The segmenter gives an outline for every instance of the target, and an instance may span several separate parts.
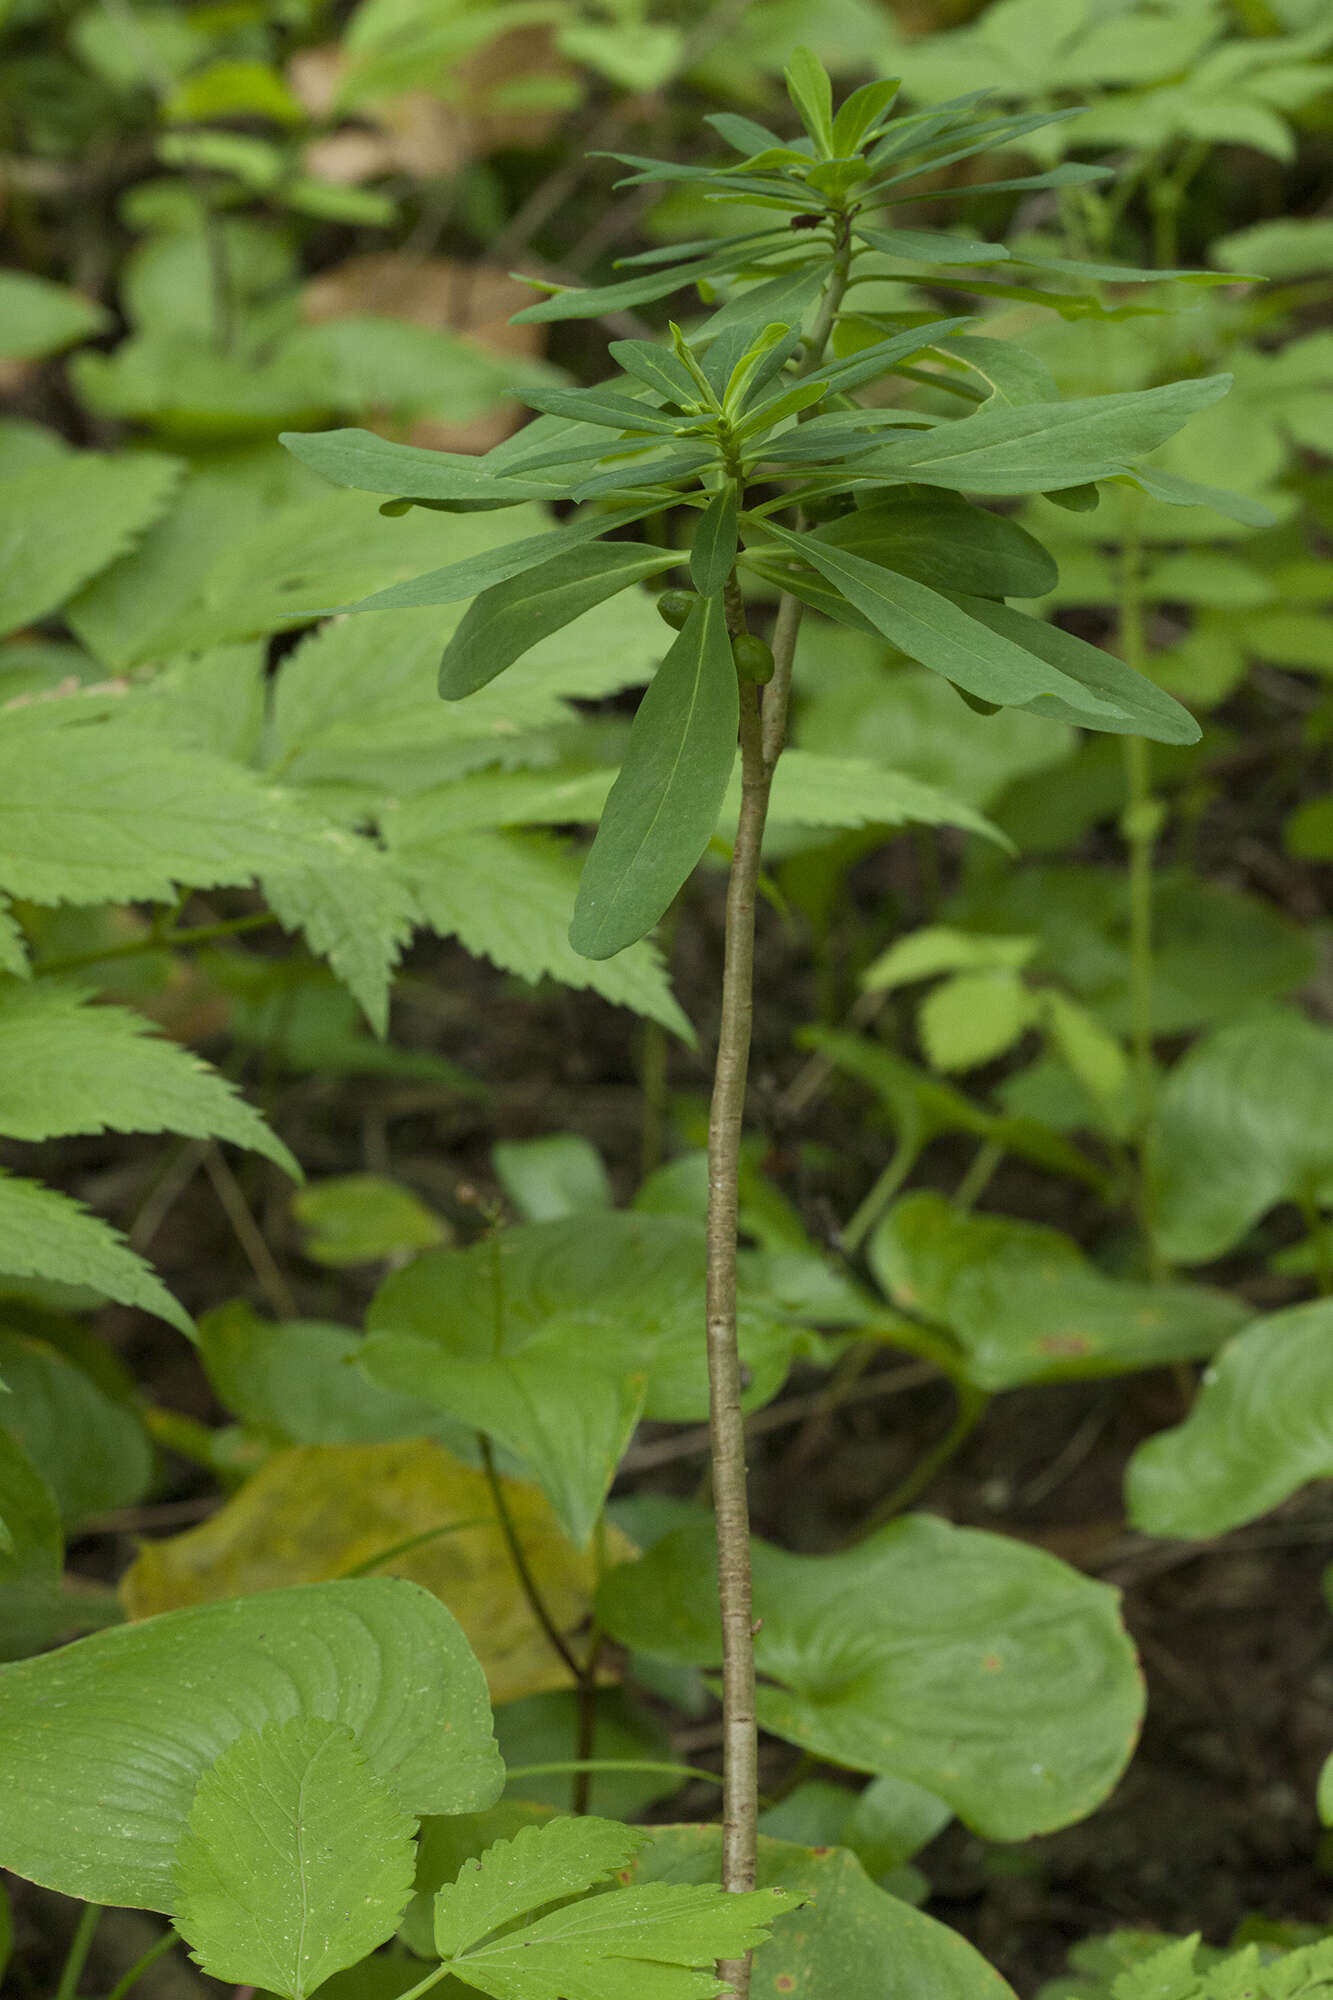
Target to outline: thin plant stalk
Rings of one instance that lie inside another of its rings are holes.
[[[98,1903],[87,1903],[82,1910],[72,1936],[56,1991],[55,2000],[74,2000],[104,1908]]]
[[[180,1940],[174,1931],[168,1930],[160,1935],[131,1966],[111,1990],[106,2000],[122,2000],[144,1974]]]
[[[758,1759],[749,1517],[737,1323],[738,1180],[753,1014],[755,919],[763,839],[773,776],[785,739],[787,706],[802,606],[785,594],[779,605],[773,636],[774,673],[763,696],[747,681],[740,688],[741,805],[728,883],[721,1013],[709,1123],[706,1334],[710,1397],[710,1452],[719,1566],[719,1596],[723,1643],[723,1743],[724,1761],[722,1887],[731,1892],[754,1887],[757,1855]],[[845,224],[835,249],[835,265],[798,372],[809,373],[823,357],[850,274],[850,234]],[[750,1960],[719,1961],[718,1972],[741,2000],[750,1992]],[[728,592],[728,621],[734,633],[744,629],[744,607],[734,578]]]

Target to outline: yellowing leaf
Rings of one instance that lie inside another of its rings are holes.
[[[372,1565],[375,1574],[403,1576],[423,1586],[447,1604],[481,1662],[496,1702],[568,1684],[569,1675],[540,1629],[518,1584],[482,1471],[464,1465],[431,1441],[416,1440],[381,1444],[305,1446],[279,1452],[202,1527],[144,1547],[121,1584],[122,1596],[131,1619],[303,1582],[346,1577]],[[515,1527],[553,1618],[562,1632],[575,1632],[587,1614],[596,1576],[592,1557],[579,1554],[560,1532],[549,1504],[535,1487],[507,1479],[503,1484]],[[632,1557],[632,1544],[611,1529],[608,1561]]]

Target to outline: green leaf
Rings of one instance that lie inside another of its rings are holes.
[[[833,119],[831,139],[834,157],[845,158],[856,152],[886,117],[901,86],[897,78],[865,84],[856,90],[842,103]]]
[[[784,70],[788,94],[807,131],[825,158],[834,155],[833,136],[832,89],[829,74],[809,46],[800,45],[795,49]]]
[[[0,1659],[19,1658],[38,1651],[58,1637],[69,1615],[61,1596],[64,1542],[60,1517],[53,1494],[16,1437],[8,1429],[0,1430],[0,1575]],[[4,1972],[4,1949],[0,1946],[0,1979]]]
[[[305,1233],[304,1254],[313,1261],[332,1268],[377,1261],[432,1247],[447,1238],[448,1226],[405,1185],[381,1174],[360,1173],[334,1176],[299,1189],[291,1203],[292,1214]]]
[[[173,1131],[200,1138],[217,1137],[261,1153],[299,1180],[301,1171],[290,1152],[229,1082],[175,1042],[152,1033],[153,1023],[123,1007],[90,1004],[90,991],[67,986],[33,986],[0,979],[0,1132],[26,1142],[83,1131]]]
[[[713,833],[735,757],[739,704],[737,681],[721,595],[699,598],[641,702],[628,742],[620,776],[609,794],[597,835],[582,874],[569,938],[574,950],[591,959],[606,959],[642,938],[660,918],[699,859]]]
[[[755,1953],[752,1992],[757,1996],[789,1994],[843,2000],[1005,2000],[1014,2000],[1010,1987],[960,1934],[874,1885],[855,1856],[842,1847],[805,1847],[760,1835],[756,1878],[761,1888],[780,1886],[803,1899],[803,1907],[784,1919]],[[653,1827],[653,1841],[627,1865],[631,1879],[706,1882],[718,1879],[722,1833],[715,1825]]]
[[[462,1870],[456,1882],[437,1891],[434,1910],[434,1944],[440,1959],[453,1958],[497,1929],[546,1904],[580,1894],[627,1862],[650,1837],[647,1832],[593,1816],[555,1819],[543,1825],[521,1828],[513,1838],[499,1841]]]
[[[412,1892],[416,1825],[363,1755],[347,1725],[306,1714],[242,1731],[202,1775],[174,1861],[173,1920],[196,1961],[211,1977],[304,2000],[332,1974],[356,1964],[393,1934]]]
[[[345,1327],[309,1320],[274,1323],[259,1316],[246,1302],[237,1300],[203,1315],[198,1323],[200,1359],[219,1403],[247,1428],[274,1445],[315,1445],[368,1444],[430,1436],[455,1450],[468,1444],[463,1434],[420,1397],[398,1397],[379,1390],[353,1365],[363,1345],[362,1336]]]
[[[722,592],[731,574],[737,551],[737,496],[734,484],[729,482],[713,498],[698,521],[689,560],[691,580],[700,597],[708,598]]]
[[[0,273],[0,360],[21,361],[40,359],[105,332],[113,324],[107,312],[83,294],[27,272],[10,269]]]
[[[642,1411],[647,1378],[642,1374],[606,1370],[591,1356],[576,1371],[563,1330],[557,1321],[546,1339],[532,1341],[511,1357],[469,1358],[408,1334],[372,1334],[361,1353],[362,1366],[379,1387],[435,1403],[463,1426],[484,1432],[516,1457],[546,1493],[566,1534],[579,1549],[587,1546],[622,1457]]]
[[[44,1341],[7,1328],[0,1317],[0,1375],[11,1393],[0,1397],[0,1422],[19,1442],[52,1494],[64,1523],[71,1529],[104,1512],[139,1502],[147,1492],[153,1473],[153,1453],[136,1408],[107,1394],[84,1370]]]
[[[771,523],[768,530],[828,580],[882,633],[905,653],[971,693],[996,703],[1026,706],[1058,699],[1077,712],[1085,726],[1097,726],[1104,719],[1125,720],[1123,709],[1086,692],[1078,682],[1008,638],[939,593],[892,569]]]
[[[927,322],[858,349],[841,361],[831,362],[821,368],[820,375],[834,392],[844,394],[890,370],[896,363],[907,360],[970,323],[966,317]]]
[[[976,1387],[995,1392],[1032,1382],[1119,1374],[1207,1356],[1243,1322],[1245,1308],[1222,1292],[1182,1283],[1139,1283],[1108,1278],[1090,1263],[1070,1238],[1054,1229],[1001,1216],[961,1214],[942,1196],[921,1190],[899,1199],[874,1233],[867,1252],[873,1273],[891,1303],[949,1331],[961,1348],[963,1372]]]
[[[525,392],[524,400],[531,407],[549,414],[622,432],[642,431],[672,435],[676,433],[678,419],[650,402],[619,394],[613,389],[603,387],[573,390],[537,388]]]
[[[1209,507],[1226,518],[1245,526],[1262,529],[1274,525],[1275,517],[1271,509],[1260,500],[1186,479],[1158,467],[1135,467],[1125,476],[1128,482],[1150,497],[1172,505]]]
[[[576,1896],[628,1861],[649,1835],[621,1824],[587,1817],[558,1819],[522,1829],[465,1867],[456,1884],[438,1891],[435,1902],[435,1946],[455,1977],[499,2000],[621,2000],[628,1992],[647,2000],[705,2000],[718,1990],[710,1961],[741,1956],[766,1937],[769,1923],[796,1904],[787,1891],[774,1889],[727,1894],[715,1883],[695,1886],[657,1882],[584,1896],[497,1937],[493,1933],[559,1897]]]
[[[1252,1943],[1229,1953],[1215,1953],[1201,1946],[1198,1932],[1191,1937],[1169,1944],[1125,1970],[1115,1980],[1112,1990],[1116,2000],[1326,2000],[1333,1991],[1333,1940],[1326,1939],[1279,1953],[1267,1964],[1264,1946]]]
[[[837,757],[790,747],[784,751],[775,772],[770,798],[769,821],[776,826],[851,827],[913,823],[958,826],[1004,845],[1004,839],[984,816],[941,789],[901,772],[886,770],[863,759]],[[727,816],[739,808],[739,779],[733,772],[723,810]]]
[[[590,1210],[605,1210],[614,1206],[610,1183],[601,1154],[582,1134],[551,1133],[535,1139],[496,1142],[491,1151],[492,1163],[502,1187],[524,1221],[535,1222],[558,1219]]]
[[[1039,1005],[1017,972],[1003,968],[960,972],[938,985],[920,1003],[917,1022],[921,1045],[932,1067],[941,1071],[969,1070],[994,1059],[1010,1048],[1033,1022]]]
[[[1031,938],[969,933],[946,926],[925,926],[902,936],[861,974],[861,988],[867,993],[887,991],[944,973],[1001,969],[1020,970],[1032,956],[1037,942]]]
[[[169,1910],[174,1906],[173,1861],[199,1779],[243,1731],[311,1715],[348,1726],[366,1760],[402,1810],[414,1814],[475,1810],[494,1801],[504,1778],[490,1733],[490,1712],[482,1673],[449,1612],[426,1591],[396,1578],[313,1584],[162,1614],[0,1670],[0,1753],[9,1781],[0,1801],[0,1850],[7,1868],[64,1894],[131,1907]]]
[[[441,936],[457,936],[467,949],[534,983],[547,975],[575,989],[588,989],[661,1023],[688,1044],[693,1042],[693,1029],[670,990],[661,955],[645,941],[608,963],[593,962],[572,948],[568,935],[579,877],[578,863],[552,840],[536,835],[474,833],[395,850],[412,882],[427,921]]]
[[[913,479],[962,491],[1003,495],[1056,490],[1122,474],[1127,461],[1166,442],[1194,415],[1217,401],[1230,388],[1231,376],[1221,375],[1169,384],[1152,389],[1020,407],[989,405],[974,415],[941,425],[922,435],[882,445],[857,464],[858,477]]]
[[[35,1182],[0,1173],[0,1260],[9,1276],[37,1278],[86,1287],[105,1297],[144,1309],[191,1337],[194,1325],[186,1312],[112,1227],[86,1211],[82,1204]]]
[[[987,597],[1037,597],[1054,588],[1059,579],[1055,561],[1038,540],[1010,518],[976,507],[956,496],[925,488],[890,491],[869,504],[816,528],[808,538],[896,570],[936,590]]]
[[[70,453],[34,466],[0,483],[0,501],[5,511],[4,579],[0,589],[0,632],[7,633],[53,612],[80,586],[129,549],[167,505],[181,472],[180,461],[145,452],[108,458],[91,453]]]
[[[298,460],[334,483],[356,489],[451,505],[505,507],[543,494],[541,483],[511,479],[487,468],[487,461],[468,454],[448,453],[391,442],[367,431],[348,427],[315,433],[281,433],[278,441]]]
[[[669,349],[652,342],[640,340],[622,340],[609,343],[608,352],[624,372],[661,396],[669,403],[682,406],[699,400],[698,387],[689,371]]]
[[[1093,646],[1057,625],[1031,617],[1007,605],[959,594],[958,602],[976,621],[1062,674],[1084,691],[1074,703],[1059,696],[1043,696],[1032,711],[1119,734],[1139,734],[1164,743],[1191,744],[1200,740],[1200,726],[1185,707],[1106,649]],[[1089,724],[1085,706],[1089,697],[1099,705],[1098,720]],[[1119,713],[1106,715],[1107,706]]]
[[[753,1544],[760,1726],[838,1765],[906,1777],[945,1799],[968,1825],[988,1839],[1015,1840],[1082,1818],[1109,1791],[1130,1755],[1143,1702],[1132,1649],[1119,1622],[1116,1594],[1033,1547],[917,1514],[878,1531],[844,1554],[811,1557]],[[638,1562],[611,1571],[598,1595],[598,1614],[611,1635],[639,1650],[685,1664],[709,1665],[720,1658],[713,1523],[708,1520],[670,1532]]]
[[[1155,1535],[1212,1538],[1271,1511],[1310,1480],[1333,1477],[1333,1302],[1321,1299],[1256,1319],[1224,1347],[1206,1373],[1197,1398],[1184,1422],[1149,1439],[1132,1455],[1125,1489],[1130,1519],[1137,1529]]]
[[[1324,1113],[1333,1084],[1333,1032],[1292,1010],[1270,1010],[1223,1028],[1195,1045],[1172,1072],[1160,1097],[1155,1200],[1164,1252],[1175,1262],[1202,1263],[1226,1253],[1266,1211],[1280,1202],[1308,1200],[1333,1172],[1333,1132]]]
[[[439,673],[439,691],[446,700],[458,700],[486,685],[539,641],[631,585],[682,562],[680,551],[633,543],[601,543],[568,549],[503,583],[492,586],[473,601],[445,650]]]
[[[858,224],[854,233],[872,248],[892,257],[935,266],[953,266],[987,264],[1007,261],[1011,254],[1003,245],[974,239],[944,231],[876,228]]]
[[[392,971],[418,917],[416,902],[401,871],[379,847],[351,831],[312,819],[302,843],[293,842],[289,864],[264,869],[261,881],[267,901],[285,928],[302,930],[312,950],[326,959],[357,1000],[377,1035],[387,1032],[389,988]]]
[[[429,1252],[386,1279],[367,1309],[367,1326],[372,1333],[411,1335],[435,1346],[446,1364],[522,1355],[532,1343],[560,1344],[572,1378],[601,1370],[614,1378],[647,1371],[646,1415],[654,1421],[693,1422],[708,1413],[707,1365],[699,1335],[704,1316],[706,1256],[703,1224],[673,1215],[587,1209],[558,1220],[506,1229],[484,1244]],[[742,1271],[739,1318],[741,1355],[751,1377],[743,1399],[746,1409],[767,1403],[782,1385],[801,1335],[798,1326]]]
[[[565,549],[579,547],[643,516],[646,506],[609,513],[597,511],[548,533],[504,544],[390,587],[343,609],[359,612],[408,608],[459,602],[558,557]]]

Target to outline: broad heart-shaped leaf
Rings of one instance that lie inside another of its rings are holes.
[[[570,932],[572,948],[590,959],[605,959],[641,939],[660,919],[711,840],[735,757],[739,711],[738,685],[721,592],[698,599],[640,703],[627,744],[621,772],[610,793],[580,881]]]
[[[1142,1691],[1133,1651],[1120,1622],[1116,1593],[1033,1547],[917,1514],[881,1529],[847,1552],[829,1556],[797,1556],[757,1541],[753,1544],[759,1724],[821,1758],[855,1769],[904,1776],[946,1800],[969,1826],[988,1839],[1018,1840],[1081,1818],[1110,1791],[1131,1752],[1142,1710]],[[638,1562],[610,1572],[597,1596],[598,1614],[608,1633],[638,1650],[684,1664],[711,1665],[721,1659],[713,1524],[707,1520],[671,1531]]]
[[[660,951],[645,939],[608,963],[593,961],[576,952],[567,936],[578,884],[578,861],[552,840],[534,833],[453,833],[394,850],[430,924],[439,934],[456,936],[467,949],[534,983],[549,975],[569,987],[593,990],[606,1000],[656,1020],[691,1046],[695,1037],[690,1022],[671,993]]]
[[[8,1327],[0,1306],[0,1374],[10,1393],[0,1397],[0,1426],[14,1435],[50,1488],[65,1524],[73,1527],[100,1513],[142,1500],[153,1474],[153,1453],[137,1409],[108,1395],[85,1371],[51,1345]]]
[[[116,1231],[73,1199],[31,1180],[18,1178],[0,1171],[0,1268],[7,1275],[45,1279],[87,1287],[101,1295],[155,1314],[189,1336],[194,1333],[191,1318]]]
[[[471,1447],[470,1435],[421,1398],[397,1396],[376,1388],[354,1365],[364,1339],[350,1328],[312,1320],[277,1323],[262,1318],[244,1301],[236,1300],[201,1317],[198,1328],[200,1359],[218,1401],[244,1426],[273,1444],[362,1444],[431,1436],[454,1451]]]
[[[974,617],[949,598],[892,569],[770,523],[770,531],[797,552],[900,650],[972,694],[998,704],[1030,707],[1040,711],[1054,698],[1066,716],[1072,709],[1086,727],[1127,719],[1121,706],[1090,694],[1073,678]]]
[[[1166,442],[1193,416],[1225,395],[1232,377],[1222,375],[1164,385],[1160,388],[1021,407],[990,405],[975,415],[878,447],[857,462],[857,477],[900,478],[970,492],[1003,495],[1054,491],[1121,474],[1128,462]]]
[[[538,642],[625,588],[682,562],[681,552],[635,543],[596,543],[571,548],[476,596],[446,648],[439,672],[439,692],[446,700],[457,700],[484,686]]]
[[[373,1770],[347,1726],[308,1713],[241,1733],[200,1779],[175,1859],[172,1920],[209,1976],[304,2000],[332,1974],[357,1963],[391,1936],[411,1895],[415,1864],[415,1818],[402,1811],[385,1781]]]
[[[891,488],[871,503],[814,529],[804,542],[819,541],[896,570],[938,590],[987,597],[1039,597],[1055,587],[1058,580],[1057,564],[1040,542],[1016,522],[941,491]]]
[[[299,1583],[322,1582],[369,1570],[415,1581],[450,1608],[499,1701],[570,1684],[567,1669],[540,1628],[517,1579],[485,1474],[420,1436],[411,1441],[305,1447],[276,1453],[203,1527],[144,1545],[120,1587],[131,1617]],[[553,1619],[561,1631],[575,1632],[586,1619],[596,1572],[593,1560],[570,1546],[541,1490],[523,1481],[505,1479],[508,1510]],[[623,1556],[630,1546],[611,1529],[611,1546]]]
[[[0,584],[0,632],[8,633],[55,610],[72,592],[123,553],[165,508],[181,471],[180,461],[146,453],[107,458],[93,453],[70,453],[46,460],[0,483],[0,501],[5,517],[3,580]]]
[[[628,1861],[651,1836],[615,1822],[586,1817],[528,1826],[465,1865],[455,1885],[440,1888],[435,1899],[435,1947],[458,1979],[500,2000],[625,2000],[710,2000],[718,1989],[710,1961],[738,1957],[763,1940],[772,1921],[794,1906],[792,1896],[782,1888],[727,1894],[717,1885],[654,1882],[579,1895]],[[514,1930],[516,1921],[554,1900],[578,1897]]]
[[[243,1731],[301,1715],[347,1724],[368,1762],[402,1809],[415,1814],[474,1810],[493,1801],[503,1783],[482,1673],[452,1616],[429,1593],[398,1579],[368,1578],[281,1591],[180,1611],[94,1635],[50,1654],[0,1669],[0,1765],[7,1777],[0,1799],[0,1851],[5,1867],[62,1893],[93,1901],[162,1910],[174,1907],[173,1859],[200,1776]]]
[[[958,1213],[942,1195],[923,1191],[901,1197],[878,1227],[867,1248],[871,1269],[893,1304],[949,1330],[962,1350],[961,1371],[978,1388],[995,1392],[1027,1382],[1115,1374],[1209,1354],[1245,1319],[1245,1308],[1224,1293],[1186,1284],[1152,1284],[1113,1280],[1092,1267],[1072,1239],[1054,1229],[1001,1216]]]
[[[88,990],[45,983],[40,988],[0,978],[0,1131],[13,1138],[32,1141],[58,1135],[105,1130],[174,1131],[197,1137],[220,1137],[264,1154],[298,1179],[301,1171],[289,1151],[226,1080],[174,1042],[152,1034],[150,1021],[120,1006],[90,1006]]]
[[[1011,1989],[961,1935],[874,1885],[853,1853],[838,1847],[811,1848],[760,1835],[756,1878],[759,1888],[783,1887],[802,1899],[801,1907],[784,1916],[754,1955],[751,1991],[757,2000],[787,1994],[823,2000],[949,2000],[1013,2000]],[[720,1871],[721,1829],[697,1824],[653,1827],[651,1840],[626,1867],[631,1880],[704,1883],[716,1880]]]
[[[1206,1372],[1197,1398],[1184,1422],[1140,1444],[1130,1462],[1125,1485],[1132,1525],[1152,1535],[1214,1538],[1269,1511],[1310,1480],[1333,1477],[1333,1301],[1321,1299],[1262,1317],[1230,1341]]]
[[[507,1357],[467,1359],[446,1353],[437,1343],[394,1333],[371,1336],[362,1353],[362,1365],[374,1383],[385,1389],[435,1402],[460,1423],[486,1433],[513,1454],[537,1479],[573,1544],[586,1547],[642,1409],[647,1376],[587,1366],[574,1371],[558,1325],[552,1334]]]
[[[1333,1032],[1294,1011],[1273,1009],[1223,1028],[1198,1042],[1170,1074],[1160,1099],[1155,1199],[1163,1249],[1177,1263],[1205,1262],[1229,1250],[1261,1215],[1279,1202],[1311,1200],[1333,1172],[1333,1128],[1327,1114],[1333,1086]]]
[[[580,1380],[587,1371],[648,1375],[644,1414],[655,1421],[692,1422],[708,1415],[708,1390],[703,1343],[706,1256],[703,1224],[677,1216],[606,1210],[511,1228],[466,1249],[429,1251],[386,1279],[366,1311],[370,1334],[410,1334],[433,1346],[447,1362],[521,1355],[533,1341],[563,1349],[571,1379]],[[751,1374],[744,1407],[759,1407],[779,1389],[801,1340],[800,1329],[742,1279],[738,1318],[742,1358]]]

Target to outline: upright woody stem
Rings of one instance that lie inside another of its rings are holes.
[[[731,1892],[754,1887],[757,1849],[758,1777],[753,1623],[748,1504],[736,1304],[737,1276],[738,1177],[752,1026],[756,900],[763,839],[773,775],[783,744],[794,653],[802,606],[784,594],[773,633],[774,674],[761,699],[759,688],[745,681],[740,688],[741,805],[728,885],[721,1015],[709,1125],[706,1330],[710,1394],[710,1430],[723,1644],[723,1736],[724,1766],[722,1885]],[[850,273],[850,240],[844,227],[836,247],[834,270],[799,372],[807,375],[822,359]],[[720,1961],[718,1971],[742,2000],[750,1989],[750,1960]],[[728,624],[734,635],[745,629],[744,606],[733,578],[727,593]]]

